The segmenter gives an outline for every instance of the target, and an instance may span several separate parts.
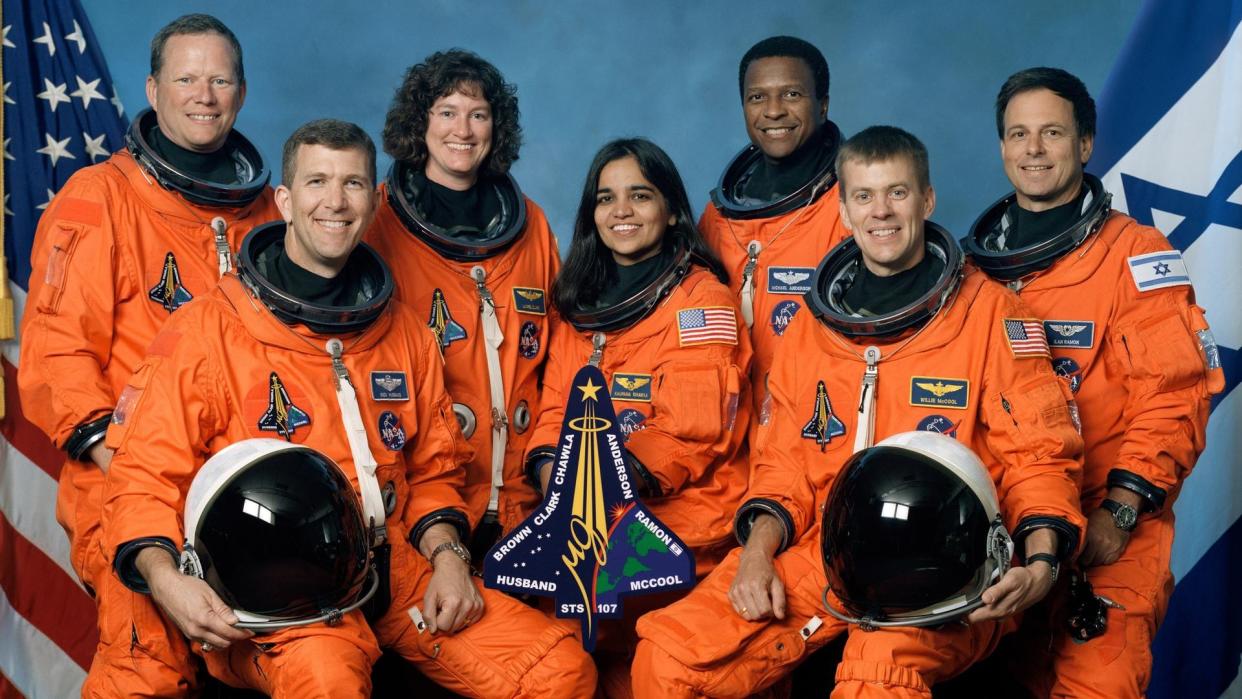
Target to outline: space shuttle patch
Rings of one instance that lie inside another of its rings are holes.
[[[453,342],[466,339],[467,335],[465,329],[453,320],[443,293],[441,289],[437,288],[434,291],[429,316],[428,326],[435,336],[442,352],[448,348]]]
[[[845,434],[844,424],[833,414],[831,405],[824,381],[819,381],[817,387],[814,411],[812,417],[802,429],[801,437],[812,440],[824,450],[833,437]]]
[[[305,437],[298,434],[298,429],[311,424],[311,418],[302,408],[295,404],[293,394],[274,370],[270,373],[266,392],[267,396],[267,407],[257,421],[257,427],[260,432],[273,432],[279,437],[291,442],[303,440],[294,437]]]
[[[160,305],[170,313],[174,312],[182,305],[192,300],[193,296],[183,287],[174,253],[170,251],[166,255],[162,268],[160,279],[148,292],[149,299]]]
[[[593,650],[601,620],[622,617],[625,596],[689,588],[695,583],[694,556],[684,543],[642,504],[631,476],[616,414],[600,369],[589,365],[581,368],[566,391],[567,405],[547,493],[537,509],[489,551],[484,562],[485,586],[516,593],[553,597],[557,617],[580,619],[584,648]]]

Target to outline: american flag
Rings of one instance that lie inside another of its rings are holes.
[[[736,316],[733,308],[727,307],[704,307],[686,309],[678,312],[678,326],[680,346],[715,343],[726,344],[738,344]]]
[[[1051,357],[1042,323],[1038,320],[1028,319],[1004,319],[1004,323],[1007,340],[1015,357]]]
[[[19,312],[24,305],[30,270],[30,252],[39,215],[76,169],[102,161],[122,145],[126,121],[100,48],[78,0],[3,0],[3,70],[4,248],[10,289]],[[39,429],[24,418],[18,399],[16,373],[19,351],[16,339],[3,342],[4,397],[7,413],[0,429],[0,697],[76,697],[96,646],[95,608],[70,568],[67,537],[55,520],[56,483],[64,457]]]

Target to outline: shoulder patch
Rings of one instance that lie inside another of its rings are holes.
[[[968,380],[955,378],[925,377],[911,377],[909,405],[957,409],[965,409],[969,408],[970,389]]]
[[[767,288],[768,293],[781,294],[800,295],[805,293],[811,289],[811,278],[815,269],[811,267],[770,267],[768,271]]]
[[[679,343],[681,347],[706,344],[731,344],[735,346],[738,342],[736,316],[733,308],[720,306],[684,309],[678,312],[678,323]]]
[[[1167,287],[1191,284],[1187,268],[1180,252],[1173,250],[1129,257],[1127,261],[1134,282],[1138,291],[1143,292]]]
[[[1091,349],[1094,345],[1094,333],[1095,325],[1094,321],[1078,320],[1048,320],[1043,322],[1048,343],[1051,347],[1077,349]]]
[[[1014,319],[1006,318],[1002,320],[1006,338],[1014,357],[1051,357],[1043,325],[1040,321],[1032,319]]]
[[[614,373],[610,390],[610,397],[614,399],[635,402],[651,402],[651,383],[652,379],[650,374],[628,373]]]
[[[405,401],[409,400],[408,384],[405,372],[395,371],[373,371],[369,373],[371,396],[374,401]]]
[[[75,197],[67,197],[57,203],[56,214],[59,218],[91,226],[97,226],[101,223],[103,211],[103,203]]]
[[[521,313],[540,315],[546,315],[546,294],[543,289],[530,287],[519,287],[515,286],[512,290],[515,310]]]

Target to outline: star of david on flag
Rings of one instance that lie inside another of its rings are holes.
[[[1147,695],[1153,699],[1192,697],[1242,697],[1239,663],[1242,652],[1242,572],[1237,565],[1242,552],[1242,473],[1237,468],[1237,455],[1242,448],[1242,408],[1235,390],[1242,372],[1242,275],[1237,274],[1242,254],[1242,0],[1147,0],[1098,100],[1099,116],[1094,152],[1088,167],[1113,195],[1113,205],[1141,223],[1159,228],[1181,254],[1159,253],[1129,259],[1134,283],[1143,291],[1193,281],[1196,302],[1205,308],[1217,345],[1206,361],[1224,367],[1226,389],[1213,400],[1205,448],[1176,501],[1177,528],[1170,567],[1177,584],[1153,646],[1154,663]]]

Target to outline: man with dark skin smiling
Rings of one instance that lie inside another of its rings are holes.
[[[811,280],[808,318],[791,326],[770,370],[752,447],[750,487],[734,521],[739,547],[683,600],[640,618],[638,648],[632,674],[637,697],[745,697],[766,689],[832,638],[849,633],[832,697],[931,697],[931,686],[956,675],[991,652],[1004,634],[1016,626],[1014,616],[1045,596],[1054,584],[1060,561],[1075,553],[1083,522],[1075,486],[1082,443],[1067,408],[1066,392],[1049,367],[1047,345],[1028,333],[1036,322],[1014,294],[967,267],[947,230],[925,220],[936,206],[925,147],[915,137],[895,127],[875,126],[847,140],[836,157],[842,192],[841,216],[854,238],[827,255]],[[1024,564],[1012,568],[982,593],[982,604],[960,623],[931,628],[891,627],[865,631],[828,615],[822,605],[825,586],[818,519],[835,477],[852,455],[885,437],[915,429],[949,433],[979,455],[997,489],[1001,511]],[[922,387],[929,383],[944,388],[937,394]]]
[[[1050,599],[1051,625],[1042,617],[1021,631],[1031,650],[1022,657],[1027,683],[1038,696],[1136,698],[1144,695],[1152,663],[1151,646],[1174,585],[1169,565],[1174,526],[1173,502],[1203,448],[1210,398],[1224,386],[1219,358],[1202,310],[1197,305],[1185,263],[1160,232],[1114,210],[1100,180],[1082,170],[1092,154],[1096,118],[1094,102],[1080,79],[1063,70],[1040,67],[1014,73],[1002,87],[994,105],[1001,157],[1014,191],[989,207],[963,242],[974,262],[988,274],[1015,289],[1044,322],[1055,369],[1073,393],[1080,412],[1085,449],[1081,504],[1089,519],[1080,564],[1096,593],[1110,602],[1097,607],[1104,625],[1072,639],[1066,628],[1066,590]]]
[[[125,148],[103,162],[79,170],[57,194],[40,220],[32,256],[30,305],[23,319],[22,359],[18,377],[26,415],[68,454],[59,478],[57,517],[70,537],[70,563],[99,606],[100,643],[83,688],[84,696],[182,696],[194,690],[197,671],[176,629],[141,624],[142,635],[133,630],[132,617],[156,617],[147,596],[133,594],[111,575],[100,543],[101,496],[112,453],[102,440],[123,387],[161,326],[187,302],[210,291],[232,266],[232,252],[253,226],[279,217],[268,182],[269,175],[256,148],[232,128],[247,94],[240,43],[228,27],[210,15],[192,14],[171,21],[153,37],[145,91],[150,105],[130,125]]]
[[[790,321],[799,313],[815,262],[850,234],[840,222],[834,159],[842,136],[834,123],[828,119],[830,67],[820,51],[806,41],[786,35],[764,39],[749,49],[740,61],[738,78],[744,123],[751,143],[729,162],[698,224],[707,242],[723,261],[753,341],[755,357],[751,373],[753,385],[761,387],[776,348]]]

